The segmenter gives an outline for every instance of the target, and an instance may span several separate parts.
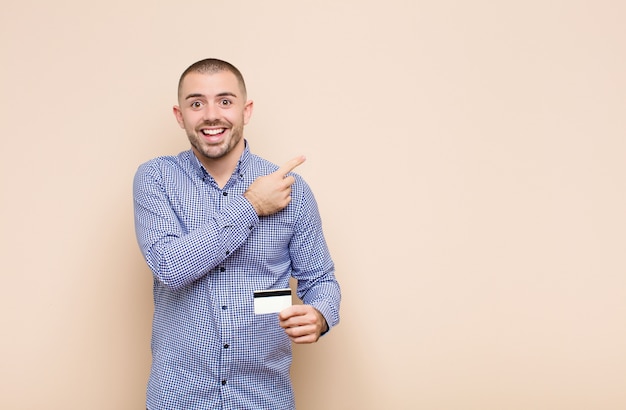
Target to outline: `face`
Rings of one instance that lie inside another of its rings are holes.
[[[174,107],[174,113],[179,124],[186,132],[196,156],[205,164],[220,160],[233,159],[238,160],[244,147],[243,134],[243,128],[248,122],[252,112],[253,101],[247,101],[235,75],[228,71],[222,71],[215,73],[189,73],[183,80],[179,94],[179,105]]]

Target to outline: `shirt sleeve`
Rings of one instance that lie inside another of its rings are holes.
[[[292,264],[292,276],[298,281],[297,290],[298,295],[303,302],[316,308],[326,319],[329,329],[339,323],[339,312],[341,297],[340,286],[334,275],[335,270],[333,261],[329,252],[322,228],[322,223],[316,200],[308,184],[301,180],[302,184],[300,212],[289,247]]]
[[[176,290],[199,279],[219,264],[246,241],[250,233],[258,223],[258,217],[251,204],[242,196],[235,197],[223,209],[213,214],[198,228],[186,233],[172,208],[164,188],[161,173],[157,164],[153,162],[141,165],[135,175],[133,186],[135,225],[137,240],[148,265],[157,279],[166,286]]]

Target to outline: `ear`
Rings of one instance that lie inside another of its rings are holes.
[[[181,128],[184,128],[184,121],[182,113],[180,107],[175,105],[174,107],[173,105],[173,112],[178,123]]]
[[[245,103],[243,115],[244,125],[247,125],[249,121],[253,111],[253,100],[249,100]]]

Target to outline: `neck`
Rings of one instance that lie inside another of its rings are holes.
[[[246,144],[241,143],[236,146],[228,153],[222,157],[218,158],[208,158],[197,153],[194,148],[194,153],[206,170],[213,178],[221,189],[224,187],[234,172],[238,164]]]

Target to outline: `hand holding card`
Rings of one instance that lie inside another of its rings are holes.
[[[303,304],[299,305],[294,305],[285,309],[279,313],[279,324],[294,343],[302,344],[303,343],[313,343],[317,341],[322,334],[328,331],[328,325],[323,315],[317,309],[310,305]]]

